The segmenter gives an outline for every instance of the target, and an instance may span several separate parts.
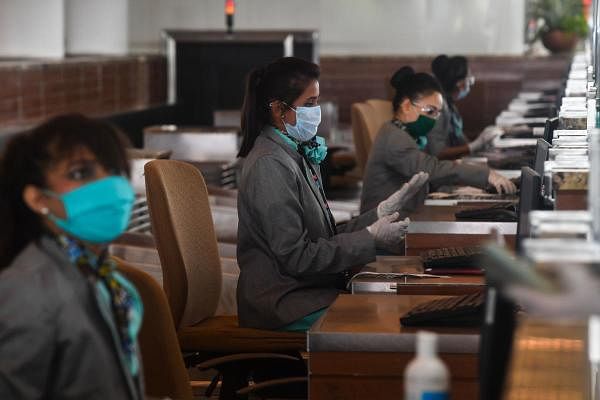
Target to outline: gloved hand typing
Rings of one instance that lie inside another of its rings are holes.
[[[501,175],[493,170],[490,171],[488,178],[488,183],[496,188],[497,193],[500,194],[504,193],[507,194],[512,194],[516,193],[517,189],[514,183],[505,177]]]
[[[493,140],[502,135],[504,131],[500,128],[495,126],[488,126],[481,132],[477,138],[468,144],[469,149],[471,154],[483,149],[494,141]]]
[[[409,218],[397,222],[400,213],[396,212],[382,217],[367,228],[375,240],[376,247],[382,249],[392,252],[398,252],[407,230],[407,228],[410,222]]]
[[[429,177],[428,173],[420,172],[412,176],[409,182],[405,183],[401,188],[379,204],[377,208],[377,215],[379,219],[385,216],[390,215],[402,209],[406,202],[412,198],[416,194],[417,194],[422,187],[427,181]]]

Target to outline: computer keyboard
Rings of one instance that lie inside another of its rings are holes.
[[[400,318],[401,324],[405,326],[444,326],[449,327],[480,326],[483,320],[485,300],[485,295],[483,291],[478,291],[467,295],[447,297],[420,304],[408,312]]]
[[[490,207],[463,210],[455,213],[456,220],[471,221],[482,221],[505,222],[518,222],[517,206],[513,203],[507,204],[501,204]]]
[[[482,249],[476,245],[472,247],[450,247],[427,250],[421,253],[420,255],[423,260],[424,269],[430,269],[467,268],[479,267],[481,263],[479,258],[482,253]]]

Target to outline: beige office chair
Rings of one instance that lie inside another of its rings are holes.
[[[374,114],[373,107],[365,103],[353,103],[351,109],[351,120],[358,164],[364,174],[364,172],[372,145],[380,127],[378,124],[378,120]]]
[[[373,114],[376,119],[379,126],[378,130],[384,123],[390,121],[394,116],[392,102],[388,100],[376,99],[370,99],[365,102],[373,108]]]
[[[162,289],[155,279],[141,270],[128,264],[122,260],[115,257],[119,271],[133,283],[141,297],[144,307],[144,316],[138,340],[142,357],[145,387],[145,394],[157,398],[167,397],[182,400],[192,400],[192,393],[188,373],[185,367],[174,326],[168,302]]]
[[[292,362],[302,361],[298,354],[306,349],[306,335],[296,333],[240,328],[236,316],[215,316],[221,288],[221,267],[206,185],[200,172],[193,166],[184,162],[169,160],[154,160],[145,165],[147,199],[155,238],[163,272],[163,286],[169,302],[181,349],[185,352],[197,353],[194,363],[200,362],[200,368],[217,368],[222,375],[221,398],[228,398],[244,386],[247,372],[258,365],[256,360],[283,359]]]

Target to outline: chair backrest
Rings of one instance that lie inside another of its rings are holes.
[[[192,393],[188,373],[185,367],[168,302],[162,289],[155,279],[143,271],[128,264],[122,260],[115,258],[117,262],[119,271],[130,280],[137,289],[144,305],[144,316],[138,340],[142,357],[145,387],[145,394],[157,398],[169,397],[175,399],[192,400]]]
[[[378,120],[374,115],[373,107],[365,103],[353,103],[351,110],[351,119],[354,139],[356,148],[357,160],[360,167],[364,171],[373,142],[381,126],[378,124]]]
[[[145,171],[147,198],[152,224],[153,233],[155,238],[163,272],[163,286],[168,298],[176,328],[193,325],[215,314],[221,292],[221,266],[206,185],[200,172],[193,166],[184,162],[169,160],[155,160],[146,164]]]
[[[385,122],[391,121],[394,115],[392,102],[388,100],[378,99],[370,99],[365,102],[373,108],[373,114],[376,119],[379,126],[378,130]]]

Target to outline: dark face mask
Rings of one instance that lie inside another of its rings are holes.
[[[419,115],[419,117],[415,122],[405,123],[406,128],[411,136],[416,140],[420,148],[423,149],[427,143],[427,135],[433,128],[435,126],[436,120],[423,115]]]

